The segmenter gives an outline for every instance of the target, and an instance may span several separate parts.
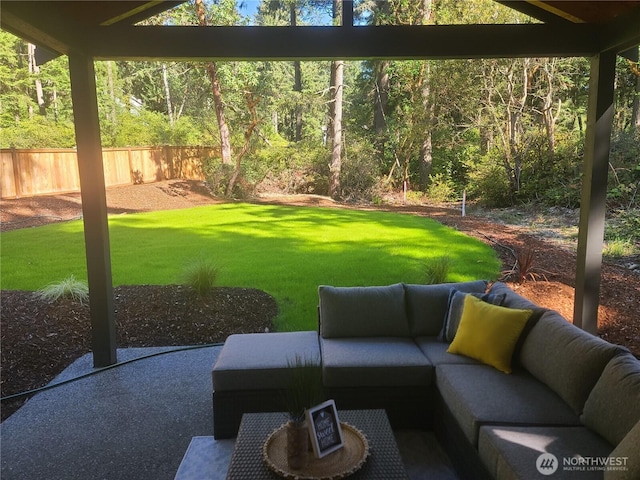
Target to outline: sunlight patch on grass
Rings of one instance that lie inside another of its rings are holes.
[[[182,268],[196,255],[214,258],[218,268],[216,285],[264,289],[276,298],[280,310],[276,329],[316,329],[317,285],[383,285],[397,282],[424,283],[424,264],[430,259],[446,256],[450,259],[448,282],[495,278],[501,267],[492,248],[479,241],[424,217],[394,213],[339,209],[242,204],[238,203],[198,207],[189,209],[114,216],[109,219],[113,284],[164,284],[181,283]],[[82,223],[78,221],[3,233],[1,258],[2,266],[1,284],[3,289],[35,290],[55,279],[73,273],[78,279],[86,278]]]

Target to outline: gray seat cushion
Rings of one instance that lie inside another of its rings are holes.
[[[368,338],[321,338],[321,345],[323,361],[323,384],[328,387],[396,386],[426,386],[432,384],[433,372],[433,366],[417,346],[411,338],[379,337]]]
[[[548,386],[565,400],[577,414],[581,414],[586,400],[608,362],[616,355],[626,350],[624,348],[611,344],[576,327],[555,311],[547,311],[540,318],[525,339],[520,354],[520,362],[523,367],[539,380]]]
[[[212,370],[213,391],[255,390],[266,389],[279,389],[286,388],[290,381],[290,372],[289,365],[295,362],[296,357],[312,361],[320,365],[320,352],[317,332],[313,331],[298,332],[263,333],[230,335],[227,339]]]
[[[414,339],[416,343],[421,350],[427,357],[431,363],[435,366],[442,364],[461,364],[480,365],[480,362],[467,356],[448,353],[447,350],[450,344],[439,341],[438,337],[418,337]]]
[[[538,425],[561,426],[581,425],[579,418],[557,394],[524,371],[516,371],[508,375],[486,365],[461,365],[441,364],[436,367],[436,382],[439,392],[471,444],[477,447],[479,427],[486,424],[517,425]]]
[[[587,399],[581,419],[586,426],[594,430],[614,445],[617,445],[640,419],[640,360],[636,359],[631,353],[615,356],[607,365],[598,381]]]
[[[504,480],[548,478],[577,479],[602,479],[603,473],[602,469],[592,469],[583,465],[577,465],[580,456],[600,459],[608,456],[612,448],[604,439],[583,427],[530,427],[484,426],[480,429],[478,450],[482,461],[495,480]],[[539,459],[542,454],[551,454],[555,457],[547,457],[549,463],[543,466]]]
[[[405,284],[407,311],[411,336],[437,336],[441,331],[447,312],[449,297],[452,288],[466,293],[484,293],[488,283],[483,280],[466,282],[437,284],[431,285]]]
[[[611,452],[610,456],[613,460],[617,468],[605,471],[604,480],[636,480],[640,479],[640,455],[637,453],[640,445],[640,421],[638,421],[628,434],[622,440],[615,449]],[[623,466],[616,465],[621,462],[625,462]]]
[[[320,286],[318,291],[319,295],[319,307],[320,329],[321,336],[325,338],[360,337],[409,337],[409,330],[405,308],[405,295],[402,283],[388,286],[356,287],[342,287]]]

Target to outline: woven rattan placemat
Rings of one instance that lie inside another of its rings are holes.
[[[361,431],[349,424],[341,422],[344,440],[344,447],[322,458],[318,459],[310,452],[308,464],[305,468],[298,470],[291,470],[288,465],[286,445],[287,441],[285,424],[274,431],[266,440],[263,449],[263,457],[268,467],[274,472],[283,478],[304,480],[334,480],[346,478],[359,470],[366,461],[369,455],[369,447],[367,439]]]

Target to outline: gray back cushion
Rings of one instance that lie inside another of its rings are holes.
[[[320,334],[325,338],[358,337],[409,337],[409,331],[405,310],[405,298],[403,284],[396,284],[388,286],[358,287],[341,287],[319,286],[319,300]]]
[[[640,419],[640,361],[629,353],[614,357],[607,365],[585,403],[584,410],[581,420],[588,427],[598,433],[613,445],[617,445]]]
[[[578,414],[582,413],[586,400],[608,362],[617,354],[626,351],[621,347],[611,344],[580,329],[567,321],[556,311],[547,311],[541,316],[524,341],[520,355],[520,364],[538,379],[552,389]]]
[[[540,308],[539,306],[515,292],[503,282],[495,282],[490,288],[488,293],[495,295],[505,295],[502,305],[510,308],[523,309],[530,309],[535,310]]]
[[[506,294],[495,295],[487,293],[470,293],[462,292],[456,289],[451,289],[447,311],[443,325],[437,340],[450,343],[452,342],[457,332],[464,309],[464,300],[467,295],[471,295],[485,302],[495,305],[500,306],[504,300]]]
[[[467,282],[449,283],[429,285],[405,284],[408,317],[410,331],[413,336],[438,336],[442,328],[447,312],[450,291],[454,288],[459,291],[470,293],[485,293],[487,282],[482,280]]]

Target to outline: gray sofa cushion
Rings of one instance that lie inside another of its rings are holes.
[[[447,312],[449,296],[452,288],[469,293],[484,293],[488,283],[482,279],[477,281],[428,285],[408,284],[404,285],[406,292],[407,313],[411,335],[416,336],[437,336],[441,331]]]
[[[480,430],[478,451],[481,459],[491,475],[497,480],[535,479],[539,478],[585,479],[602,479],[603,471],[575,465],[564,465],[565,459],[577,459],[581,457],[603,458],[608,456],[612,447],[600,437],[584,427],[533,427],[483,426]],[[555,458],[548,468],[556,467],[556,471],[546,469],[547,475],[541,474],[539,468],[544,468],[538,462],[539,457],[545,453],[552,454]]]
[[[614,445],[617,445],[640,419],[640,361],[629,353],[614,357],[607,365],[586,401],[581,419],[586,426],[597,432]]]
[[[487,293],[494,295],[506,295],[501,305],[511,308],[536,310],[540,308],[539,306],[515,292],[503,282],[494,282]]]
[[[289,363],[295,362],[296,356],[314,361],[320,364],[320,351],[317,331],[304,331],[301,332],[263,333],[230,335],[227,339],[212,370],[213,391],[255,390],[260,389],[277,389],[286,388],[290,381],[290,374]]]
[[[394,386],[426,386],[431,384],[433,379],[433,367],[411,338],[383,337],[372,337],[368,338],[320,338],[323,360],[323,384],[328,387]]]
[[[621,347],[611,344],[576,327],[555,311],[548,311],[543,314],[527,336],[522,346],[520,357],[520,364],[539,380],[547,385],[565,400],[577,414],[581,414],[588,396],[608,362],[617,354],[626,351]]]
[[[640,455],[637,453],[640,445],[640,421],[638,421],[628,434],[622,440],[615,449],[611,452],[610,456],[613,460],[615,466],[620,468],[606,470],[604,476],[604,480],[636,480],[640,479]],[[624,465],[620,466],[617,464],[622,461]]]
[[[431,363],[435,366],[442,364],[460,364],[481,365],[479,361],[463,355],[452,354],[447,352],[448,344],[439,341],[437,337],[418,337],[414,339],[416,343],[421,350],[427,357]]]
[[[471,295],[491,304],[500,306],[506,297],[506,293],[495,295],[487,293],[468,293],[452,288],[448,302],[448,307],[440,334],[438,336],[438,340],[445,342],[452,342],[458,329],[464,308],[464,300],[467,295]]]
[[[402,283],[388,286],[358,287],[341,287],[319,286],[319,301],[320,333],[323,338],[357,337],[409,337],[409,330],[405,308],[405,298],[404,289]]]
[[[508,376],[489,366],[483,365],[461,365],[441,364],[436,367],[436,384],[442,397],[469,441],[477,447],[479,427],[484,424],[492,424],[570,426],[581,425],[579,418],[557,394],[524,371],[515,371]]]

